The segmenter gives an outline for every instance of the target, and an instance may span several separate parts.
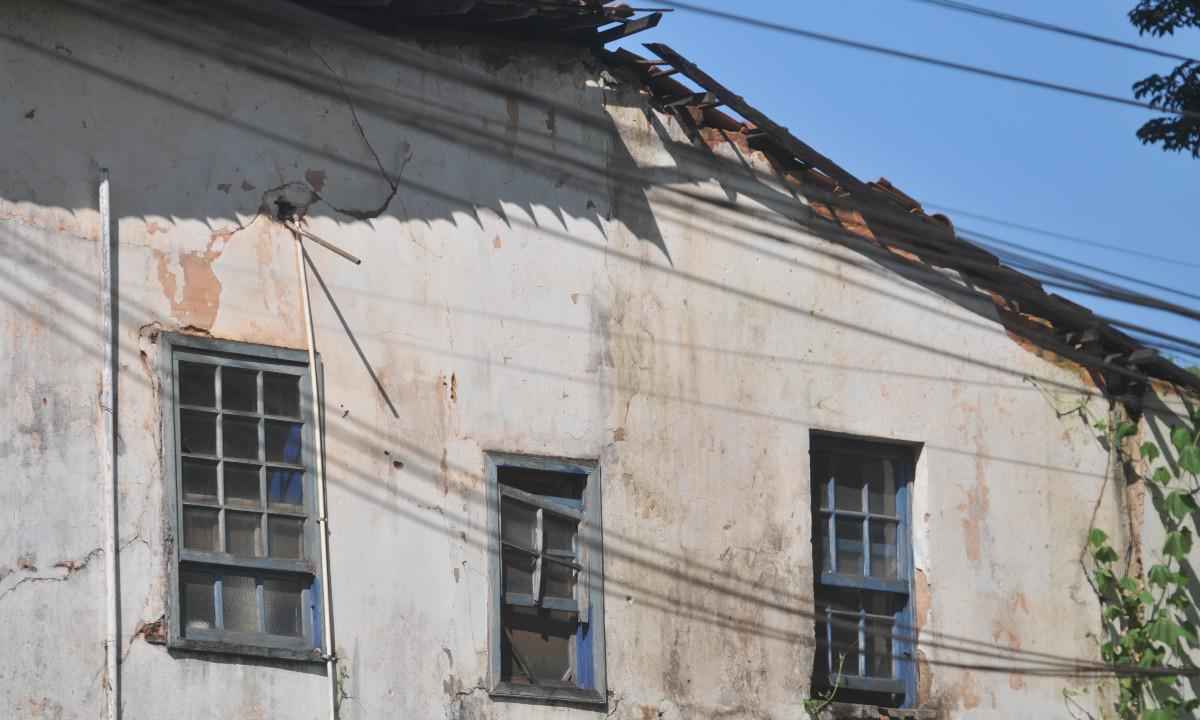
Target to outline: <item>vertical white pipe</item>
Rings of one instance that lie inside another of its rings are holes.
[[[324,471],[323,430],[321,425],[323,401],[317,376],[318,372],[315,353],[314,328],[312,316],[303,241],[299,233],[293,229],[292,233],[295,238],[297,263],[302,289],[302,299],[309,364],[311,388],[314,405],[314,448],[316,456],[317,497],[322,561],[321,569],[322,607],[326,667],[329,685],[330,719],[337,720],[337,695],[336,656],[333,641],[333,620],[331,602],[326,494]]]
[[[100,462],[105,494],[105,532],[103,545],[106,569],[106,671],[108,687],[107,717],[111,720],[118,720],[120,707],[119,628],[117,536],[118,530],[117,484],[115,474],[116,439],[115,372],[117,337],[115,333],[118,323],[113,314],[114,287],[113,283],[115,254],[112,237],[108,170],[102,168],[98,197],[100,220],[100,255],[103,362],[99,407],[101,416],[102,438],[100,444]]]

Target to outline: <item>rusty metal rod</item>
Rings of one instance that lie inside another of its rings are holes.
[[[287,227],[305,238],[309,239],[327,249],[357,265],[361,264],[361,259],[312,233],[295,225],[288,224]]]

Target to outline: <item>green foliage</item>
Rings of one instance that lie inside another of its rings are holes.
[[[1137,136],[1143,144],[1160,144],[1166,151],[1188,151],[1195,157],[1200,157],[1200,120],[1194,115],[1181,114],[1200,112],[1200,63],[1185,61],[1165,75],[1153,74],[1134,84],[1133,88],[1135,97],[1175,114],[1150,120],[1137,131]],[[1200,27],[1200,0],[1141,0],[1129,14],[1130,22],[1143,34],[1150,34],[1157,37],[1174,34],[1177,29]]]
[[[1189,591],[1192,581],[1186,561],[1194,543],[1193,530],[1186,525],[1200,509],[1196,496],[1200,471],[1200,437],[1191,427],[1179,426],[1171,432],[1172,453],[1148,441],[1139,447],[1140,458],[1152,467],[1160,459],[1169,464],[1174,456],[1181,472],[1173,474],[1165,464],[1154,467],[1151,478],[1157,485],[1158,506],[1165,531],[1161,562],[1151,566],[1143,577],[1130,576],[1107,532],[1093,527],[1087,535],[1087,549],[1092,560],[1091,579],[1100,601],[1105,634],[1100,650],[1103,661],[1118,668],[1155,669],[1154,673],[1118,674],[1115,709],[1122,720],[1157,720],[1194,717],[1200,706],[1200,699],[1185,700],[1181,693],[1187,680],[1182,674],[1163,670],[1191,666],[1188,653],[1200,647],[1200,632],[1191,619],[1197,616],[1196,604]],[[1122,453],[1120,440],[1133,435],[1127,422],[1121,422],[1110,433],[1111,447]],[[1185,486],[1177,483],[1186,477],[1190,482]],[[1124,466],[1134,467],[1128,457]]]

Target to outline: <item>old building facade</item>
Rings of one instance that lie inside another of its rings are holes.
[[[115,692],[121,718],[330,718],[394,718],[800,718],[832,663],[846,679],[826,715],[894,705],[942,718],[1065,717],[1106,707],[1106,685],[1063,669],[1096,658],[1097,605],[1079,560],[1089,525],[1128,529],[1128,516],[1153,513],[1108,481],[1111,461],[1090,423],[1111,410],[1086,363],[1017,333],[1008,315],[1034,312],[977,291],[959,273],[916,263],[917,246],[880,246],[869,204],[860,216],[836,203],[851,181],[777,162],[792,137],[767,126],[730,125],[706,86],[675,104],[690,69],[659,54],[653,66],[579,42],[570,19],[535,15],[537,40],[498,31],[486,3],[419,32],[377,32],[361,15],[333,16],[288,3],[110,4],[14,2],[3,11],[0,188],[0,357],[5,377],[0,425],[0,715],[21,718],[101,717]],[[104,224],[97,197],[104,176],[110,189],[115,403],[106,406]],[[871,190],[899,208],[908,200],[883,183]],[[914,203],[900,214],[944,234]],[[111,475],[106,470],[107,422],[116,423]],[[105,656],[108,632],[118,632],[115,667]],[[825,629],[835,607],[854,623]],[[1160,425],[1175,401],[1161,399]]]

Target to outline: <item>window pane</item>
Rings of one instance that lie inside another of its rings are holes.
[[[827,484],[831,474],[830,469],[830,459],[827,455],[811,453],[811,474],[813,503],[820,508],[825,509],[829,507]]]
[[[263,399],[265,413],[293,417],[299,417],[300,413],[299,388],[299,377],[275,373],[263,372]]]
[[[253,577],[233,575],[224,575],[223,582],[222,605],[223,609],[224,629],[228,631],[243,632],[258,632],[258,613],[256,583]]]
[[[225,499],[225,504],[229,505],[253,507],[261,507],[259,466],[245,465],[227,462],[224,467]]]
[[[543,511],[544,537],[544,549],[550,551],[575,554],[575,541],[578,529],[578,523],[573,519],[557,516],[548,511]]]
[[[854,459],[838,456],[834,458],[835,490],[835,503],[837,509],[863,511],[862,493],[863,483],[858,464]]]
[[[269,516],[268,521],[270,555],[277,558],[302,559],[303,555],[303,520],[299,518]]]
[[[815,570],[818,574],[826,572],[833,572],[833,567],[830,558],[830,546],[827,539],[830,528],[830,518],[816,513],[814,517],[813,537],[814,547],[813,553]]]
[[[184,501],[217,502],[217,463],[189,458],[183,458],[181,462],[182,476],[182,491]]]
[[[504,497],[501,502],[501,532],[503,540],[524,548],[532,549],[536,548],[536,508],[512,499]]]
[[[225,367],[222,370],[222,409],[251,412],[257,412],[257,371]]]
[[[249,513],[226,511],[226,552],[235,555],[247,557],[255,557],[262,556],[262,550],[260,517],[259,513]]]
[[[869,509],[871,513],[896,516],[896,493],[895,476],[893,462],[889,459],[874,459],[864,459],[862,466],[862,472],[867,481],[869,498]]]
[[[857,619],[849,616],[834,614],[831,619],[832,641],[832,673],[837,674],[840,668],[842,675],[853,676],[859,675],[859,651],[858,642],[859,636]]]
[[[544,558],[542,564],[543,574],[544,596],[569,599],[575,599],[575,572],[573,568],[553,562],[550,558]]]
[[[892,641],[893,623],[880,620],[868,620],[866,624],[867,670],[867,676],[889,678],[893,676],[892,650]]]
[[[532,594],[533,590],[532,579],[534,564],[533,558],[525,554],[507,548],[503,553],[503,584],[505,593],[513,593]]]
[[[508,466],[500,466],[498,470],[498,480],[500,484],[506,485],[532,494],[567,500],[581,501],[588,476],[582,474]]]
[[[180,443],[182,452],[212,455],[216,453],[215,414],[185,410],[180,410]]]
[[[863,563],[863,524],[861,520],[856,518],[839,518],[835,520],[836,532],[836,557],[838,574],[845,575],[861,576],[864,572]]]
[[[266,632],[273,634],[300,637],[303,631],[302,616],[302,595],[303,587],[299,579],[263,578],[263,594],[266,623]]]
[[[303,471],[274,468],[268,468],[267,472],[268,500],[269,508],[303,511],[304,498],[303,493]]]
[[[193,405],[209,407],[215,407],[215,401],[214,366],[210,365],[187,362],[179,362],[179,390],[180,394],[179,403],[187,405]]]
[[[201,573],[184,571],[181,575],[182,613],[185,630],[198,629],[215,629],[214,578],[210,575]]]
[[[191,549],[209,551],[219,551],[218,511],[204,508],[185,506],[183,510],[184,540],[184,547]]]
[[[253,418],[248,418],[226,415],[222,416],[222,456],[231,457],[258,459],[259,455],[258,420]]]
[[[897,523],[876,519],[871,519],[869,527],[871,546],[871,576],[889,579],[897,578],[897,550],[896,539]]]
[[[817,678],[823,678],[828,675],[829,671],[828,662],[828,653],[829,647],[827,631],[829,627],[828,623],[824,621],[825,614],[818,614],[815,626],[816,639],[814,656],[813,675]]]
[[[266,421],[266,434],[267,460],[273,462],[284,462],[298,464],[302,462],[301,432],[302,424]]]
[[[528,684],[532,679],[536,684],[546,686],[575,686],[571,663],[571,641],[578,627],[572,615],[529,608],[507,607],[504,614],[506,640],[502,652],[502,678],[510,682]]]

